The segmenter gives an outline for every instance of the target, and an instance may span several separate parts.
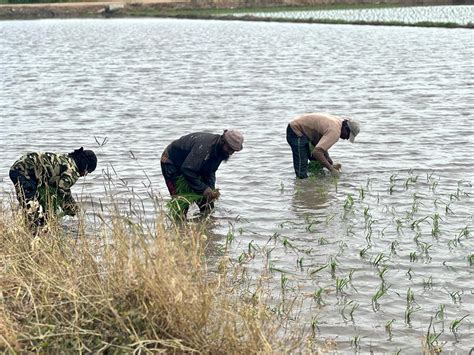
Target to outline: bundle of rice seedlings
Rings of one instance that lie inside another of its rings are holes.
[[[49,215],[61,215],[63,211],[60,206],[61,206],[63,202],[63,198],[57,193],[57,190],[44,185],[39,186],[37,191],[38,195],[38,200],[42,208],[44,213],[48,216]]]
[[[185,219],[188,210],[190,206],[194,203],[198,203],[204,199],[204,195],[196,192],[191,188],[186,180],[183,176],[179,176],[176,183],[177,196],[171,199],[167,204],[169,215],[172,220],[181,220]]]
[[[308,175],[310,176],[314,176],[324,174],[323,166],[319,161],[315,160],[310,160],[308,164]],[[314,146],[310,141],[309,144],[309,148],[310,152],[313,152],[314,148]]]

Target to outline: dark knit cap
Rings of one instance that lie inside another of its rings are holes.
[[[92,150],[84,150],[82,147],[69,154],[68,155],[75,160],[77,166],[80,173],[84,173],[86,171],[89,173],[93,172],[97,166],[97,158],[95,154]]]

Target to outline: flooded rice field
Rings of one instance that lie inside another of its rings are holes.
[[[243,16],[250,15],[258,17],[280,19],[313,20],[339,20],[351,22],[357,21],[376,22],[398,22],[408,24],[413,24],[425,22],[440,23],[450,23],[462,25],[474,24],[474,6],[470,5],[464,6],[430,6],[377,8],[357,9],[321,10],[297,11],[285,11],[243,12],[233,13],[234,16]]]
[[[474,266],[473,205],[474,107],[472,34],[471,30],[205,21],[135,19],[131,20],[59,20],[0,22],[0,139],[2,150],[0,162],[0,191],[4,197],[13,191],[7,175],[10,165],[25,151],[69,152],[80,146],[98,151],[99,169],[72,188],[89,211],[105,200],[104,185],[120,198],[138,196],[143,199],[147,218],[154,218],[150,193],[168,198],[159,163],[161,152],[170,141],[192,131],[220,132],[229,127],[241,130],[245,135],[244,149],[221,166],[216,177],[221,193],[211,227],[212,253],[221,254],[225,244],[235,264],[246,266],[250,279],[266,268],[274,278],[275,312],[285,312],[283,299],[303,294],[300,316],[316,339],[334,344],[341,352],[418,352],[427,348],[467,354],[474,343],[474,297],[472,283]],[[294,179],[291,151],[285,140],[286,125],[294,116],[314,110],[356,116],[363,125],[355,145],[341,140],[330,151],[332,159],[342,163],[343,173],[337,182],[327,175],[300,181]]]

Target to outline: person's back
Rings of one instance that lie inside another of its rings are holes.
[[[12,165],[11,170],[14,170],[31,179],[35,179],[37,186],[46,186],[52,188],[57,188],[68,189],[77,181],[80,176],[80,173],[76,164],[72,158],[65,154],[59,154],[47,152],[43,153],[32,152],[24,155]]]
[[[170,144],[165,150],[165,163],[173,164],[181,169],[188,169],[197,173],[200,173],[216,171],[221,162],[218,158],[216,148],[221,135],[202,132],[196,132],[181,137]]]

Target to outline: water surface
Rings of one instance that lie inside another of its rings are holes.
[[[113,191],[126,198],[134,191],[150,206],[149,190],[168,198],[158,162],[162,151],[172,140],[192,131],[222,132],[225,128],[237,128],[245,134],[244,148],[219,169],[216,180],[222,194],[217,206],[212,233],[216,251],[223,245],[229,231],[235,234],[229,251],[235,263],[245,262],[250,275],[256,275],[265,267],[272,271],[276,296],[283,281],[289,293],[300,291],[305,295],[303,318],[309,328],[312,322],[317,339],[335,340],[338,350],[370,352],[422,351],[421,341],[428,331],[442,334],[438,341],[445,351],[467,353],[474,343],[473,328],[474,298],[472,290],[473,265],[468,261],[473,252],[473,124],[474,107],[472,30],[443,29],[140,19],[120,20],[55,20],[0,22],[0,140],[3,154],[0,160],[0,189],[4,195],[12,191],[8,176],[9,166],[25,151],[69,152],[80,146],[98,151],[99,170],[74,186],[74,194],[91,197],[94,204],[104,199],[104,184],[108,185],[107,172],[114,178]],[[341,140],[330,151],[333,160],[342,163],[344,172],[337,184],[328,177],[296,182],[292,169],[291,152],[285,138],[286,125],[297,114],[316,111],[353,115],[362,122],[362,130],[355,145]],[[449,330],[452,322],[468,314],[456,333]],[[384,286],[385,294],[374,303],[374,295]],[[108,138],[102,148],[96,143]],[[406,301],[411,291],[415,300]],[[90,200],[83,205],[91,211]],[[438,217],[439,230],[433,230]],[[154,218],[150,208],[146,216]],[[347,279],[350,283],[337,289]]]

